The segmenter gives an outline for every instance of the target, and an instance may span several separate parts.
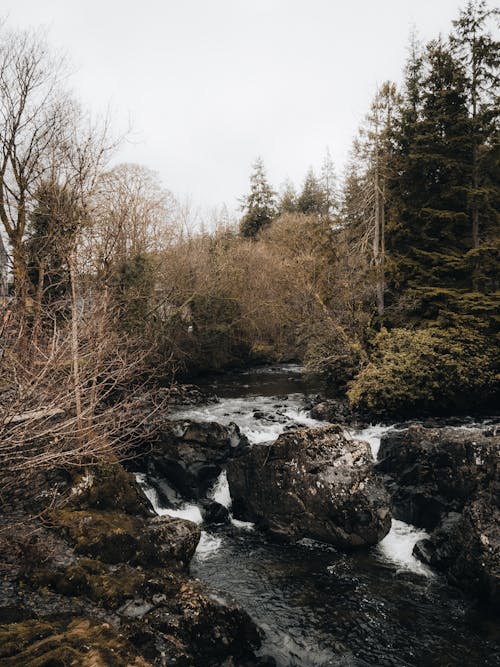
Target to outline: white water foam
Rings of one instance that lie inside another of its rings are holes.
[[[359,430],[349,431],[351,436],[356,439],[368,442],[370,446],[374,460],[376,461],[380,447],[381,437],[386,433],[390,431],[394,427],[378,424],[376,424]]]
[[[432,570],[416,558],[413,554],[413,549],[418,540],[430,537],[427,532],[403,521],[392,519],[391,529],[387,535],[377,546],[377,550],[384,561],[393,563],[402,570],[408,570],[426,576],[433,576]],[[350,431],[353,438],[367,441],[371,447],[373,458],[377,460],[381,439],[383,435],[394,428],[378,424],[356,431]]]
[[[220,474],[214,485],[207,495],[211,498],[225,507],[230,510],[232,502],[226,471],[224,469]],[[255,527],[253,523],[239,520],[234,518],[231,512],[229,514],[231,524],[238,529],[247,530],[254,530]]]
[[[142,473],[137,473],[135,476],[144,493],[151,503],[155,512],[161,516],[169,516],[189,520],[197,524],[203,523],[203,518],[200,510],[198,506],[194,504],[185,503],[178,508],[166,508],[162,506],[159,500],[157,491],[152,486],[148,484],[146,475]]]
[[[383,559],[398,565],[403,569],[427,576],[433,576],[433,572],[424,564],[415,557],[412,552],[415,545],[419,540],[430,537],[427,532],[412,525],[395,519],[393,519],[391,529],[387,536],[378,544],[377,548]]]
[[[232,503],[226,471],[224,469],[220,474],[213,487],[207,495],[213,500],[218,503],[229,509]]]
[[[238,425],[242,433],[246,435],[251,443],[255,444],[274,440],[285,431],[286,426],[293,423],[305,426],[317,426],[322,423],[308,416],[308,412],[304,407],[304,394],[290,394],[286,398],[261,396],[255,396],[239,398],[222,398],[219,403],[193,407],[173,412],[171,416],[175,419],[187,419],[204,422],[213,421],[226,425],[233,421]],[[260,419],[253,416],[256,411],[270,417]]]
[[[204,561],[209,559],[213,554],[215,554],[220,547],[222,543],[222,538],[218,536],[212,534],[206,531],[201,531],[201,536],[195,552],[197,558]]]

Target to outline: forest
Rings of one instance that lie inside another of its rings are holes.
[[[282,363],[302,364],[308,376],[324,383],[327,393],[367,424],[418,418],[492,414],[499,401],[498,305],[500,172],[498,71],[500,51],[494,32],[498,13],[481,1],[468,3],[450,27],[450,33],[422,45],[416,33],[411,36],[401,85],[387,80],[379,86],[353,144],[348,163],[340,172],[327,150],[319,173],[305,165],[303,182],[270,183],[263,158],[256,156],[236,219],[223,208],[203,223],[166,188],[154,171],[140,164],[115,163],[121,138],[113,135],[111,118],[92,118],[66,87],[68,65],[38,33],[0,29],[0,494],[5,521],[0,537],[29,568],[39,546],[32,534],[33,515],[56,512],[66,528],[66,490],[118,461],[134,459],[134,445],[144,439],[144,426],[202,378]],[[144,508],[120,477],[121,501]],[[101,570],[86,575],[106,588]],[[123,648],[124,664],[136,664]],[[13,657],[0,664],[17,665]],[[106,498],[97,507],[106,510]]]

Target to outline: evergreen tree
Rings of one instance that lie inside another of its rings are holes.
[[[68,257],[84,214],[76,204],[69,192],[56,183],[44,182],[35,195],[36,205],[30,219],[29,236],[27,240],[28,272],[31,284],[34,288],[34,295],[37,306],[47,305],[67,295],[69,288],[69,276]]]
[[[282,192],[280,199],[278,208],[280,214],[289,213],[297,213],[297,194],[294,187],[292,182],[288,178],[283,187]]]
[[[325,204],[325,194],[321,185],[312,168],[310,168],[305,178],[302,190],[297,200],[297,208],[298,212],[308,215],[320,215],[323,213]]]
[[[459,309],[465,292],[470,288],[465,256],[471,245],[467,192],[470,179],[471,128],[467,106],[466,81],[463,69],[446,44],[440,40],[429,43],[425,56],[427,71],[419,88],[407,89],[406,105],[399,126],[393,136],[396,143],[395,158],[395,174],[391,181],[391,217],[387,229],[387,243],[391,257],[389,269],[393,291],[405,301],[405,310],[413,310],[414,316],[430,318]]]
[[[253,166],[253,172],[250,178],[250,194],[243,200],[242,207],[244,214],[240,224],[240,231],[243,237],[256,238],[262,228],[270,224],[277,212],[276,201],[276,194],[268,183],[262,158],[258,158]]]
[[[495,258],[498,253],[498,206],[500,198],[498,123],[499,118],[498,69],[500,62],[500,42],[494,39],[488,29],[488,25],[493,17],[498,15],[500,11],[488,9],[485,0],[475,0],[469,2],[454,24],[455,30],[450,39],[455,55],[461,63],[466,76],[466,92],[470,118],[471,138],[469,161],[471,168],[467,191],[468,207],[471,218],[472,249],[469,254],[470,263],[473,268],[473,282],[475,289],[492,291],[496,288],[497,270]]]
[[[327,218],[331,219],[338,213],[339,207],[339,200],[335,167],[328,147],[322,164],[321,171],[320,184],[323,192],[322,215]]]

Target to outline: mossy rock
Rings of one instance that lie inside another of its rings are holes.
[[[103,510],[121,511],[128,514],[146,517],[152,515],[151,506],[132,474],[127,471],[117,462],[95,466],[90,468],[87,476],[78,478],[76,486],[77,492],[73,497],[71,503],[76,507]]]
[[[126,564],[120,564],[115,568],[111,569],[99,560],[87,558],[80,558],[78,562],[65,568],[54,570],[37,570],[30,578],[30,583],[37,587],[47,586],[59,594],[70,596],[84,596],[104,606],[114,608],[119,606],[128,599],[140,594],[145,578],[145,574]]]
[[[97,558],[107,563],[126,563],[148,567],[171,565],[187,565],[193,555],[200,538],[200,528],[195,524],[185,520],[168,517],[157,517],[146,519],[115,511],[81,510],[73,511],[68,508],[52,512],[51,517],[55,527],[61,528],[78,553]]]
[[[138,537],[141,533],[143,519],[119,512],[109,512],[84,510],[72,511],[68,509],[54,511],[50,516],[56,526],[62,528],[77,552],[99,558],[105,562],[114,563],[136,561],[141,547]]]
[[[95,624],[84,617],[53,621],[45,620],[35,620],[0,626],[0,667],[149,667],[150,664],[140,657],[130,643],[106,624]]]

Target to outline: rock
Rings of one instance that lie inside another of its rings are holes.
[[[0,663],[14,667],[38,667],[42,665],[85,665],[99,667],[148,667],[149,663],[141,657],[131,643],[106,623],[97,623],[86,618],[76,618],[70,617],[45,620],[33,620],[0,626]]]
[[[166,391],[168,395],[168,402],[174,405],[188,405],[192,406],[197,405],[202,405],[219,402],[217,396],[213,394],[208,394],[201,390],[198,386],[190,384],[185,384],[181,385],[176,385],[168,388]]]
[[[444,515],[449,512],[460,512],[477,490],[487,485],[494,475],[500,451],[500,437],[486,437],[479,429],[439,428],[427,428],[420,426],[412,426],[408,429],[391,431],[382,437],[378,458],[377,470],[386,476],[387,486],[392,493],[394,513],[396,518],[431,530],[437,526]]]
[[[111,463],[91,467],[86,474],[79,477],[72,489],[71,504],[76,507],[103,510],[121,511],[130,514],[147,517],[152,515],[151,505],[144,495],[132,474],[124,470],[122,466],[117,463]]]
[[[310,411],[310,416],[315,419],[332,423],[339,423],[346,424],[350,423],[354,420],[354,416],[347,402],[348,401],[337,399],[325,399],[313,406]]]
[[[226,426],[213,422],[197,422],[186,420],[166,422],[149,452],[144,455],[143,460],[149,476],[153,478],[165,478],[186,498],[197,500],[204,497],[219,475],[223,465],[228,459],[241,454],[248,446],[248,439],[241,434],[237,425],[233,423]]]
[[[450,582],[490,605],[499,613],[500,606],[500,484],[496,482],[487,490],[481,491],[476,498],[466,505],[462,513],[449,513],[431,535],[429,540],[417,543],[414,554],[428,564],[444,572]]]
[[[223,505],[211,499],[204,499],[199,503],[202,514],[205,523],[214,525],[227,524],[230,520],[229,510]]]
[[[241,457],[229,461],[227,467],[228,478],[233,504],[233,513],[238,518],[255,522],[277,536],[286,539],[314,538],[345,549],[376,544],[388,533],[391,523],[389,498],[380,481],[375,477],[370,448],[367,443],[350,439],[344,433],[341,427],[332,425],[314,429],[302,429],[282,434],[275,442],[262,445],[256,445]]]
[[[122,562],[146,566],[159,566],[169,564],[187,565],[192,557],[200,538],[200,528],[192,522],[181,519],[165,516],[146,519],[117,512],[107,512],[84,510],[75,511],[67,510],[57,510],[52,513],[51,518],[55,525],[63,530],[75,548],[76,552],[98,558],[107,563],[118,563]]]
[[[14,667],[40,667],[44,665],[92,665],[96,667],[143,667],[150,665],[209,667],[231,666],[252,667],[273,663],[256,657],[254,651],[261,644],[261,633],[245,611],[196,580],[191,580],[183,566],[192,558],[200,536],[200,529],[192,522],[170,517],[150,517],[148,506],[136,497],[137,485],[133,477],[117,469],[80,477],[66,507],[53,510],[42,524],[39,518],[28,517],[27,536],[37,535],[36,543],[29,542],[22,552],[30,562],[14,568],[20,547],[0,548],[10,564],[0,579],[0,663]],[[112,509],[113,484],[116,488],[117,508]],[[213,502],[212,512],[220,511],[217,503]]]

